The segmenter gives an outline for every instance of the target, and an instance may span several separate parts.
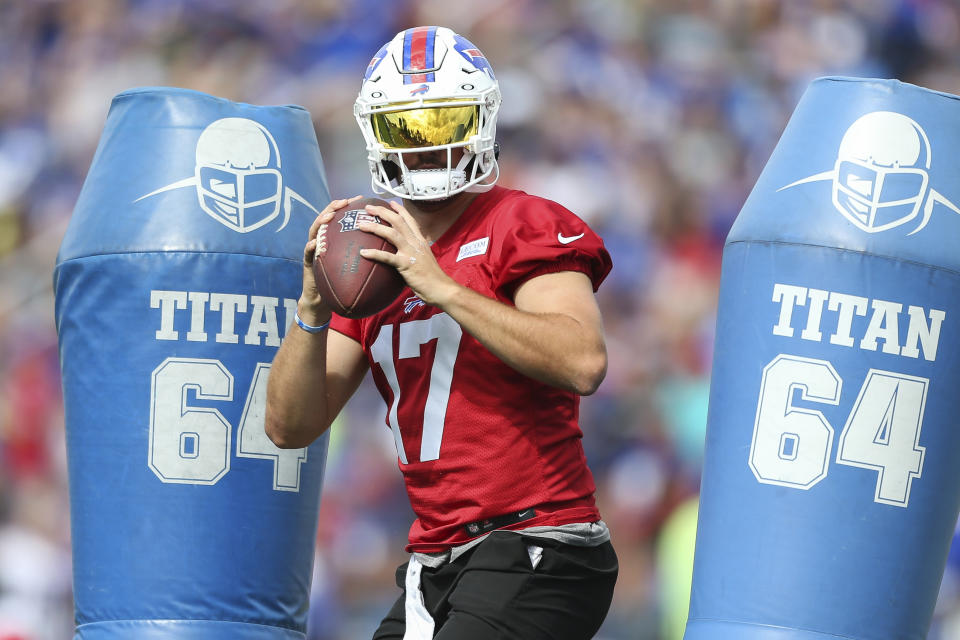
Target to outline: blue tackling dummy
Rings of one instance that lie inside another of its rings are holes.
[[[258,107],[181,89],[147,88],[124,92],[114,98],[98,148],[58,256],[54,279],[67,429],[77,640],[303,640],[305,631],[319,499],[327,442],[322,438],[305,450],[279,450],[263,433],[266,382],[274,354],[293,319],[300,291],[302,250],[309,225],[329,200],[322,163],[309,113],[298,107]]]
[[[958,357],[960,348],[960,177],[954,157],[960,146],[960,98],[889,80],[826,78],[814,82],[805,94],[730,233],[725,245],[692,595],[685,640],[922,640],[927,635],[960,505]]]

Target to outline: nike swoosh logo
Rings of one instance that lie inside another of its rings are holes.
[[[559,232],[557,236],[559,242],[562,244],[567,244],[581,238],[585,235],[584,233],[574,236],[569,236],[571,237],[564,236]]]

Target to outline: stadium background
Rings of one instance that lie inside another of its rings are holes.
[[[585,218],[604,237],[616,265],[599,295],[605,318],[611,367],[599,392],[582,403],[586,449],[621,560],[621,580],[601,640],[675,638],[683,624],[707,400],[720,255],[724,238],[807,83],[820,75],[894,77],[934,89],[960,94],[960,7],[951,0],[565,0],[492,0],[464,3],[441,0],[279,0],[243,3],[226,0],[0,0],[0,640],[64,640],[72,631],[71,569],[63,420],[51,287],[54,257],[99,137],[111,96],[133,86],[173,85],[258,104],[301,104],[313,115],[333,197],[370,192],[361,137],[352,116],[352,103],[371,53],[400,29],[421,24],[448,25],[480,45],[497,72],[505,99],[500,120],[502,183],[555,199]],[[335,431],[324,485],[309,640],[351,640],[368,636],[395,596],[392,580],[411,518],[379,400],[365,384]],[[951,553],[930,639],[960,639],[960,551]]]

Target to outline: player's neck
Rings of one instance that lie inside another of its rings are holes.
[[[477,195],[477,193],[463,192],[455,196],[441,201],[419,201],[405,200],[404,205],[420,226],[421,231],[427,240],[431,243],[435,241],[455,223]]]

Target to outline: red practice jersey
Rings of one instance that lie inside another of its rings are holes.
[[[463,543],[480,534],[466,525],[533,508],[537,515],[504,528],[522,528],[599,520],[594,498],[595,486],[584,455],[578,423],[579,396],[533,380],[503,363],[441,310],[425,304],[408,288],[391,306],[371,317],[353,320],[335,316],[331,328],[360,342],[368,357],[375,383],[387,404],[387,423],[392,429],[409,498],[417,518],[410,529],[408,551],[435,552]],[[579,218],[555,202],[497,186],[477,196],[460,217],[431,247],[443,271],[463,285],[512,306],[515,289],[529,278],[552,272],[579,271],[591,278],[595,291],[612,267],[601,239]]]

